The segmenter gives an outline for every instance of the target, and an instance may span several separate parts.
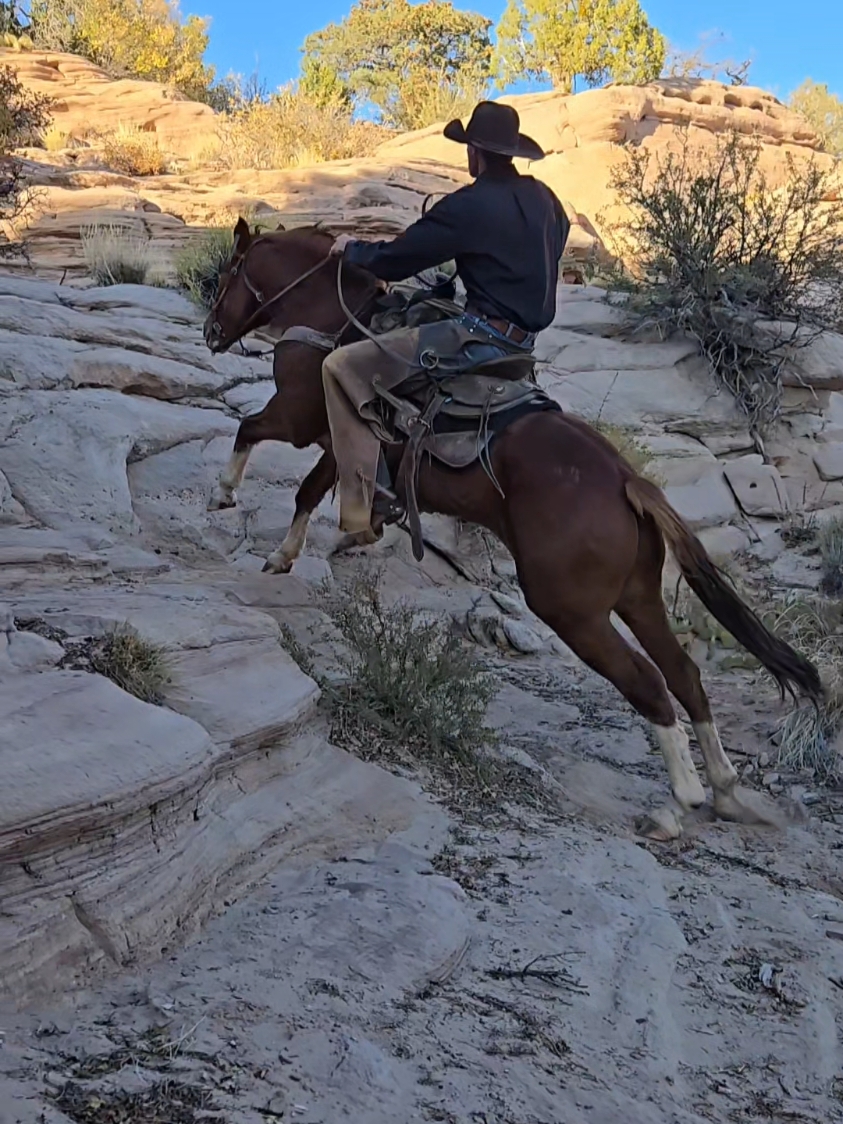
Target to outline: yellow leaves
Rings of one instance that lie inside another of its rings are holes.
[[[183,23],[177,4],[164,0],[70,0],[69,9],[67,0],[43,0],[44,15],[38,17],[45,21],[52,4],[72,17],[79,50],[116,77],[128,76],[175,85],[189,96],[197,97],[206,92],[213,79],[213,69],[204,65],[203,56],[208,44],[208,26],[205,20],[190,15]]]

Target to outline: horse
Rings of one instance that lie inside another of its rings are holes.
[[[819,702],[824,693],[816,667],[768,629],[717,569],[702,545],[659,488],[637,474],[608,440],[580,419],[558,410],[521,415],[493,439],[490,474],[478,463],[457,471],[423,457],[418,480],[418,508],[487,527],[510,550],[526,604],[586,665],[610,682],[649,724],[664,759],[673,799],[639,823],[640,833],[662,842],[681,835],[683,815],[705,804],[706,793],[690,752],[688,737],[669,695],[687,711],[703,758],[717,817],[735,822],[776,824],[780,820],[737,786],[737,772],[725,753],[698,668],[671,631],[662,593],[662,570],[669,547],[686,582],[713,616],[771,675],[782,695]],[[275,395],[262,411],[243,420],[210,508],[233,507],[251,449],[260,441],[276,440],[302,447],[317,443],[324,452],[297,492],[294,519],[281,547],[270,555],[264,570],[287,573],[303,548],[309,516],[335,482],[336,472],[321,377],[321,364],[327,349],[355,338],[355,320],[364,326],[381,283],[361,270],[346,268],[341,292],[337,283],[338,259],[330,255],[333,237],[318,226],[254,235],[242,219],[235,225],[232,257],[221,274],[217,294],[204,326],[206,346],[222,353],[258,325],[283,334],[274,352]],[[611,623],[612,611],[628,626],[648,658],[631,646]],[[388,444],[383,450],[393,478],[403,449]]]

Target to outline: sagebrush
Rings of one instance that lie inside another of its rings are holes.
[[[127,175],[141,177],[162,175],[168,168],[165,157],[161,150],[155,133],[145,131],[133,126],[122,126],[115,130],[102,134],[98,141],[105,163],[114,170]]]
[[[843,325],[843,206],[834,190],[834,171],[825,170],[813,157],[796,162],[788,152],[783,155],[784,178],[780,186],[771,185],[760,167],[761,147],[759,140],[734,134],[705,147],[693,147],[686,134],[678,150],[662,157],[644,148],[628,149],[624,162],[614,171],[612,184],[630,217],[614,227],[615,250],[623,264],[622,283],[630,293],[630,309],[637,330],[656,330],[663,338],[678,330],[690,334],[744,411],[753,430],[761,431],[778,416],[782,394],[782,369],[795,350],[809,344],[821,330]]]
[[[48,127],[51,114],[51,101],[26,89],[14,71],[9,66],[0,66],[0,225],[0,254],[10,254],[21,250],[21,243],[15,241],[17,225],[29,217],[37,195],[28,184],[21,161],[13,153],[14,148],[39,143],[43,131]]]
[[[210,309],[216,295],[220,273],[231,257],[233,249],[233,230],[230,226],[209,229],[193,239],[178,253],[175,263],[176,280],[200,307]]]
[[[335,733],[342,743],[353,743],[367,755],[381,755],[431,765],[457,778],[476,777],[483,771],[477,756],[494,738],[485,723],[485,712],[496,687],[472,648],[457,632],[452,622],[424,614],[403,601],[386,606],[380,593],[377,572],[369,569],[341,588],[324,590],[324,603],[345,644],[344,680],[331,688]]]

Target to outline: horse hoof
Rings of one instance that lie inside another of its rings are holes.
[[[667,842],[680,838],[682,834],[681,818],[675,810],[669,807],[663,807],[641,816],[635,822],[636,835],[658,842]]]
[[[236,508],[237,504],[237,499],[235,493],[228,496],[220,493],[212,496],[207,505],[206,510],[210,512]]]
[[[271,554],[267,559],[262,568],[262,573],[281,574],[291,573],[293,565],[293,561],[283,557],[275,557]]]

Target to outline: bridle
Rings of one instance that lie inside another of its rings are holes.
[[[248,290],[257,301],[258,307],[239,330],[237,335],[227,342],[229,347],[236,343],[249,333],[265,315],[267,309],[274,305],[325,266],[332,259],[330,253],[276,294],[267,300],[263,292],[250,281],[246,269],[246,263],[249,252],[262,239],[258,238],[250,243],[229,270],[226,282],[211,308],[210,315],[214,317],[212,328],[222,339],[224,331],[215,316],[229,290],[233,279],[237,277],[242,267],[242,280]]]

